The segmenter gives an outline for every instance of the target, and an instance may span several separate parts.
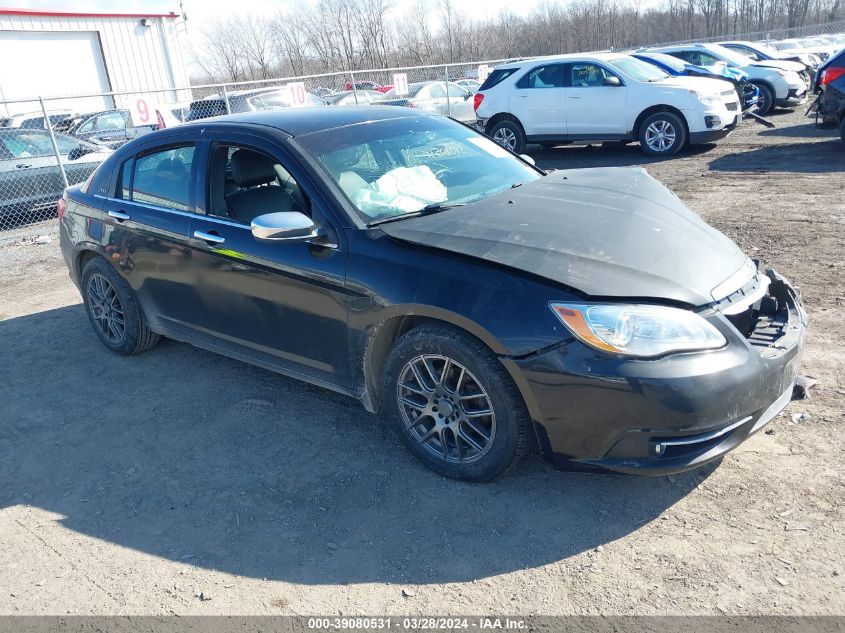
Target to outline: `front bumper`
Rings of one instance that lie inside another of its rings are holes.
[[[635,360],[601,354],[574,340],[529,358],[504,361],[524,395],[546,458],[559,468],[571,470],[597,470],[656,475],[686,471],[720,458],[774,418],[789,402],[808,320],[797,294],[785,279],[771,271],[770,294],[781,308],[781,335],[774,340],[754,334],[748,340],[720,313],[714,311],[706,317],[722,331],[729,343],[721,349],[705,352],[674,354],[651,360]]]
[[[704,128],[711,128],[701,131],[690,131],[689,138],[690,144],[698,144],[714,142],[729,135],[737,126],[741,118],[741,114],[732,112],[727,113],[715,114],[706,114]]]
[[[798,86],[790,85],[786,97],[781,99],[776,99],[776,106],[787,107],[800,105],[806,102],[808,95],[806,86]]]

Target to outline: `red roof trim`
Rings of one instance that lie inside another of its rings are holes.
[[[0,15],[14,15],[33,16],[56,17],[92,17],[115,18],[176,18],[180,16],[176,12],[152,14],[154,13],[115,13],[91,12],[56,11],[41,9],[5,8],[0,8]]]

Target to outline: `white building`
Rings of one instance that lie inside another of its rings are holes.
[[[0,9],[0,113],[10,114],[38,110],[40,106],[37,101],[5,103],[35,97],[86,96],[45,102],[48,110],[69,109],[81,112],[127,106],[128,96],[87,96],[131,91],[149,94],[162,102],[172,102],[190,98],[188,91],[173,90],[189,84],[182,44],[185,26],[181,16],[173,12],[166,14],[135,14],[9,9]],[[163,88],[166,92],[152,93]]]

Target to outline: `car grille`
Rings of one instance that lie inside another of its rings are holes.
[[[728,111],[737,111],[738,109],[738,103],[734,102],[730,102],[725,104]]]

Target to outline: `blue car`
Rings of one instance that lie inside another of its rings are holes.
[[[734,84],[741,99],[743,112],[746,112],[756,107],[760,98],[759,89],[748,81],[748,74],[741,69],[724,66],[718,74],[706,68],[688,63],[676,57],[667,54],[650,52],[634,52],[632,56],[655,66],[673,76],[689,76],[708,77],[730,81]]]

